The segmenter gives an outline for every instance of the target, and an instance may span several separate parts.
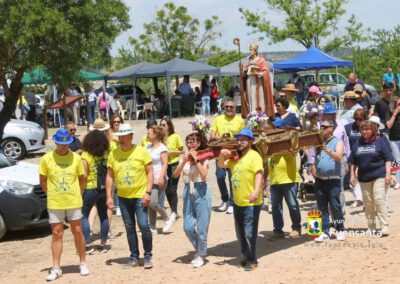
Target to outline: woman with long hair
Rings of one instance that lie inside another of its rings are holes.
[[[168,180],[167,186],[165,191],[167,198],[169,204],[171,209],[171,214],[167,223],[163,230],[164,233],[169,231],[171,227],[175,222],[178,216],[177,211],[178,198],[177,195],[177,187],[179,180],[179,174],[176,178],[172,175],[178,165],[179,161],[179,155],[183,153],[183,143],[181,138],[179,134],[175,133],[173,124],[170,118],[165,117],[161,120],[160,125],[163,129],[165,134],[169,157],[167,172]]]
[[[97,130],[93,130],[86,135],[83,141],[82,150],[82,158],[85,172],[87,179],[86,188],[83,195],[83,203],[82,212],[83,216],[82,221],[86,245],[86,253],[89,254],[95,250],[91,245],[91,239],[90,228],[88,219],[92,208],[96,205],[97,210],[100,220],[101,242],[99,248],[100,251],[107,252],[107,248],[106,246],[109,229],[109,222],[107,214],[106,197],[106,193],[104,188],[101,188],[100,180],[98,178],[98,172],[102,166],[106,168],[107,156],[109,148],[109,142],[107,137],[104,132]]]
[[[217,100],[219,96],[219,92],[217,83],[215,78],[214,77],[211,81],[210,87],[211,89],[211,100],[210,104],[211,108],[211,113],[214,114],[218,114],[217,104]]]
[[[157,233],[156,222],[157,213],[159,213],[166,224],[168,220],[168,216],[163,206],[159,205],[159,200],[163,193],[167,185],[168,151],[167,147],[163,144],[164,138],[164,134],[163,129],[155,125],[153,125],[148,128],[147,134],[148,140],[150,144],[145,146],[150,155],[153,161],[153,168],[154,172],[153,187],[151,197],[149,215],[150,226],[153,233]]]
[[[202,95],[201,99],[202,107],[202,115],[210,115],[210,92],[208,84],[206,79],[202,79],[201,84],[201,91]]]
[[[206,148],[205,139],[198,133],[192,133],[186,137],[186,145],[189,151],[180,161],[178,166],[173,173],[174,177],[181,175],[185,185],[183,193],[183,197],[184,201],[183,206],[184,230],[188,238],[193,245],[196,252],[192,263],[195,268],[199,268],[205,264],[205,257],[207,253],[207,240],[208,230],[211,214],[212,196],[206,182],[209,166],[209,159],[199,160],[198,151]]]

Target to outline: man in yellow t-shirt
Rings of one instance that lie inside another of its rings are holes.
[[[292,223],[292,230],[289,236],[293,238],[299,237],[301,234],[301,218],[299,204],[297,200],[297,196],[298,184],[300,180],[299,170],[297,160],[295,154],[285,154],[281,155],[275,155],[270,158],[268,162],[268,166],[270,181],[270,188],[273,222],[274,229],[273,234],[269,236],[268,240],[275,240],[284,238],[283,225],[284,227],[282,202],[284,197],[289,210]]]
[[[243,119],[239,116],[235,114],[236,106],[235,102],[231,97],[225,100],[224,107],[225,113],[216,117],[211,126],[211,140],[216,140],[221,138],[225,134],[229,134],[233,136],[243,129],[245,125]],[[227,186],[225,180],[227,173],[230,181],[232,175],[229,168],[220,168],[217,163],[216,167],[216,171],[217,183],[220,191],[222,202],[218,208],[218,211],[222,212],[227,211],[227,213],[232,214],[233,213],[232,192],[232,186],[230,182],[230,191],[228,194]]]
[[[56,145],[56,149],[44,155],[40,162],[39,168],[40,182],[41,187],[47,194],[47,205],[49,216],[49,222],[52,228],[52,244],[53,266],[49,274],[46,279],[50,281],[54,280],[62,276],[62,272],[60,264],[62,249],[63,230],[64,221],[67,219],[70,225],[75,241],[76,248],[80,258],[80,274],[83,276],[90,274],[85,261],[85,241],[83,236],[81,223],[82,213],[81,209],[82,205],[82,195],[85,184],[85,176],[84,169],[81,157],[69,149],[69,145],[74,140],[66,129],[59,129],[52,138]]]
[[[135,215],[142,235],[144,254],[144,269],[152,268],[152,235],[148,219],[148,207],[150,200],[153,183],[153,171],[152,160],[147,150],[132,143],[133,135],[133,130],[130,124],[126,123],[120,126],[119,131],[114,133],[118,138],[120,146],[109,154],[107,164],[108,170],[106,180],[107,205],[111,210],[114,204],[112,196],[113,184],[116,184],[122,218],[125,225],[130,251],[130,257],[129,261],[126,265],[130,267],[139,265],[139,256],[138,241],[136,231],[136,224]]]
[[[246,271],[253,270],[257,267],[256,248],[256,242],[258,231],[258,224],[262,201],[262,192],[261,188],[263,180],[263,161],[260,155],[255,151],[251,149],[252,143],[254,139],[252,131],[247,128],[243,128],[239,133],[235,135],[239,143],[239,150],[238,148],[239,159],[235,161],[231,159],[231,151],[226,149],[221,150],[218,160],[218,166],[222,168],[230,168],[232,172],[232,176],[231,181],[233,189],[233,196],[234,208],[233,212],[234,216],[236,232],[244,258],[241,264]]]

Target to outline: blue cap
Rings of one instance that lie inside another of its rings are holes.
[[[53,140],[56,144],[65,145],[71,144],[73,142],[73,138],[66,129],[58,129],[56,133],[57,134],[54,134],[52,138]]]
[[[254,140],[253,132],[248,128],[243,128],[241,131],[234,136],[236,138],[240,136],[245,136],[251,139],[252,140]]]
[[[286,124],[284,120],[280,118],[276,118],[272,123],[272,125],[275,125],[273,126],[280,128],[278,127],[282,127],[286,126]]]
[[[332,102],[327,102],[324,104],[324,108],[325,108],[323,112],[325,114],[336,114],[338,111]]]
[[[4,90],[1,90],[0,88],[0,95],[4,94]]]

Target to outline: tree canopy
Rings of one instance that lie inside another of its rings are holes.
[[[349,46],[356,42],[364,40],[361,34],[362,25],[357,23],[353,14],[348,20],[348,27],[345,29],[347,34],[341,35],[337,32],[338,28],[338,22],[346,12],[343,6],[348,0],[264,0],[271,10],[276,11],[284,17],[283,27],[276,26],[269,20],[267,14],[259,11],[255,12],[242,8],[238,9],[242,13],[247,25],[253,28],[253,33],[261,33],[268,37],[274,43],[282,42],[287,39],[291,39],[301,44],[306,48],[315,45],[326,52],[328,52],[343,46]]]
[[[17,99],[22,89],[21,79],[24,73],[40,66],[45,68],[46,72],[51,76],[55,83],[60,83],[70,82],[75,79],[78,72],[83,66],[91,67],[100,62],[105,64],[109,63],[111,58],[109,52],[112,44],[120,32],[130,27],[128,9],[122,0],[26,0],[22,1],[8,0],[0,0],[0,7],[2,7],[0,14],[0,82],[5,92],[5,102],[4,107],[0,114],[0,139],[5,125],[8,122],[16,106]],[[7,83],[7,79],[11,80],[10,87]]]
[[[133,47],[134,51],[134,56],[140,61],[146,61],[158,63],[167,61],[176,57],[191,60],[196,60],[206,53],[217,49],[214,43],[217,38],[221,36],[219,29],[221,23],[217,16],[212,16],[201,23],[199,19],[194,17],[188,13],[188,9],[183,6],[177,6],[173,3],[169,2],[156,12],[155,18],[152,22],[143,24],[145,32],[136,38],[130,38],[130,43]]]

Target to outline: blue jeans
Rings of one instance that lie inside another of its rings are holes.
[[[190,184],[185,184],[183,195],[183,206],[184,230],[189,240],[198,254],[205,257],[207,253],[207,241],[208,229],[210,221],[212,201],[211,193],[205,182],[198,182],[194,184],[193,194],[190,193]]]
[[[225,202],[229,201],[231,206],[232,204],[233,206],[233,197],[231,181],[232,174],[230,169],[226,168],[222,168],[218,167],[218,161],[216,161],[216,172],[217,182],[221,196],[222,201]],[[228,191],[227,186],[225,181],[226,175],[227,174],[228,174],[229,181],[229,185],[230,189],[228,194]]]
[[[117,193],[117,189],[114,185],[114,199],[113,197],[114,201],[114,205],[115,207],[119,207],[119,199]]]
[[[204,95],[203,95],[201,99],[202,107],[202,115],[209,115],[210,113],[210,96]]]
[[[299,204],[297,200],[298,183],[288,183],[286,184],[275,184],[270,186],[271,199],[273,220],[274,231],[276,232],[283,233],[284,222],[283,217],[283,213],[282,202],[284,198],[288,207],[292,223],[292,230],[301,230],[301,218]]]
[[[130,257],[139,260],[138,236],[137,238],[136,226],[135,213],[139,228],[141,232],[144,251],[144,256],[152,256],[152,235],[149,224],[148,219],[148,208],[142,206],[142,198],[127,198],[119,197],[119,202],[123,221],[125,226],[130,252]]]
[[[236,235],[240,245],[241,251],[244,257],[244,261],[251,263],[257,263],[256,252],[256,243],[258,232],[258,227],[261,205],[253,206],[241,207],[234,204],[234,215]]]
[[[341,179],[334,179],[324,180],[317,178],[316,181],[316,197],[318,208],[322,213],[322,228],[323,232],[329,235],[329,215],[328,204],[330,208],[333,216],[333,220],[335,227],[337,231],[344,231],[344,220],[340,198],[341,187],[340,185]]]
[[[92,124],[94,123],[95,117],[95,111],[96,103],[94,100],[93,102],[89,102],[89,109],[90,113],[89,118],[89,123]]]
[[[104,191],[100,191],[96,189],[89,189],[85,190],[83,195],[82,220],[82,228],[85,239],[86,244],[91,244],[90,227],[88,219],[90,212],[94,205],[98,206],[97,207],[98,215],[100,219],[101,241],[102,245],[106,243],[109,230],[109,222],[107,214],[106,198],[106,194]]]

